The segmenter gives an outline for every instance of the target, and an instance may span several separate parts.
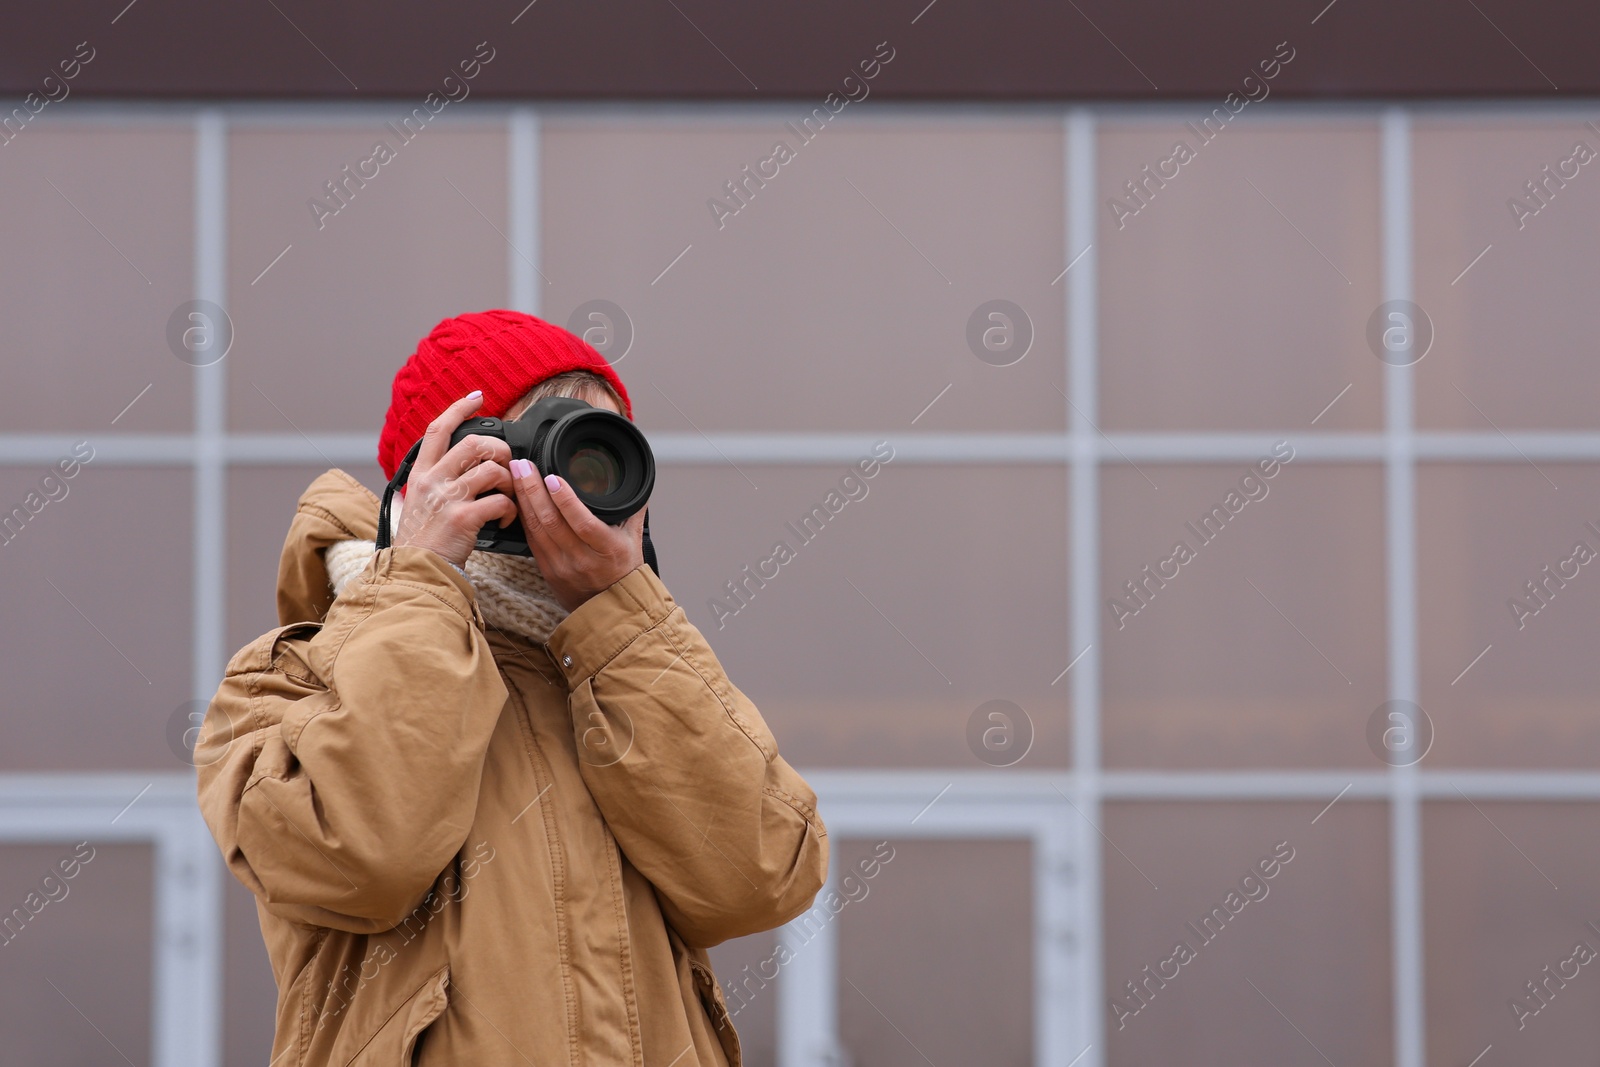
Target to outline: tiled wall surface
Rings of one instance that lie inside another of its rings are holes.
[[[1595,328],[1600,179],[1586,167],[1537,202],[1522,187],[1597,135],[1565,112],[1419,111],[1408,120],[1410,206],[1402,219],[1385,203],[1383,117],[1376,109],[1285,108],[1225,132],[1163,183],[1142,174],[1192,133],[1182,108],[1097,116],[1093,191],[1069,190],[1060,112],[883,107],[801,141],[784,110],[569,108],[540,115],[531,175],[518,170],[509,113],[488,108],[426,129],[320,221],[307,203],[392,133],[387,112],[286,105],[228,115],[224,287],[234,332],[220,408],[227,434],[269,435],[281,454],[226,465],[221,592],[195,589],[196,481],[183,442],[196,425],[195,373],[168,348],[168,316],[195,292],[196,136],[190,113],[158,107],[73,115],[0,151],[0,301],[8,331],[0,405],[0,511],[29,510],[0,546],[0,596],[10,621],[0,651],[0,772],[180,771],[168,726],[193,693],[196,599],[220,595],[228,652],[272,626],[276,558],[298,492],[330,464],[381,488],[376,462],[339,435],[377,436],[394,370],[441,317],[521,301],[558,323],[597,298],[626,311],[633,343],[617,360],[646,433],[672,436],[794,434],[799,451],[839,435],[944,448],[944,460],[906,449],[734,615],[711,604],[839,482],[846,460],[664,462],[651,515],[666,582],[801,768],[980,768],[965,733],[972,709],[998,698],[1024,707],[1035,732],[1024,770],[1073,767],[1071,598],[1098,603],[1098,765],[1112,772],[1382,770],[1368,746],[1367,720],[1393,690],[1386,370],[1366,343],[1368,317],[1386,296],[1385,235],[1408,228],[1413,296],[1432,318],[1434,347],[1413,372],[1416,431],[1469,435],[1477,454],[1420,457],[1415,480],[1416,678],[1437,737],[1423,768],[1600,771],[1592,644],[1600,587],[1587,565],[1531,602],[1524,586],[1599,538]],[[1279,1062],[1392,1063],[1396,1022],[1392,824],[1383,800],[1191,800],[1107,800],[1103,810],[1103,992],[1115,998],[1282,841],[1296,851],[1261,898],[1132,1018],[1105,1013],[1106,1064]],[[1465,793],[1422,805],[1422,936],[1428,1061],[1465,1064],[1492,1042],[1498,1062],[1555,1062],[1589,1053],[1598,1034],[1578,988],[1518,1028],[1506,1000],[1591,933],[1591,804],[1468,801]],[[1014,841],[907,842],[842,930],[841,987],[840,1033],[859,1064],[1032,1063],[1029,850]],[[0,959],[0,1029],[18,1063],[65,1065],[108,1054],[84,1017],[139,1063],[149,1049],[150,856],[111,845]],[[264,1063],[275,995],[248,895],[230,880],[225,914],[224,1063]],[[1068,431],[1077,417],[1111,445],[1093,500],[1099,589],[1071,589]],[[1255,460],[1203,454],[1230,433],[1296,450],[1209,541],[1187,529],[1238,488]],[[1009,367],[968,348],[968,318],[994,298],[1026,311],[1032,347]],[[1067,288],[1093,271],[1095,389],[1071,395]],[[0,845],[0,913],[21,901],[63,845]],[[48,434],[102,448],[72,478],[46,488]],[[739,1017],[754,1065],[773,1062],[775,1008],[768,997]],[[1173,578],[1126,592],[1182,538],[1197,550]],[[717,950],[725,978],[770,954],[770,935]],[[1094,197],[1092,252],[1067,240],[1072,196]],[[762,184],[743,175],[785,140],[795,157]],[[1540,206],[1519,221],[1508,197]]]

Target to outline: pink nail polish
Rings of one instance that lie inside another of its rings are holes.
[[[475,390],[465,396],[465,399],[472,400],[481,399],[483,394],[481,390]]]
[[[528,460],[519,458],[511,460],[510,469],[515,480],[523,480],[531,476],[532,470],[532,465]]]
[[[557,476],[552,474],[545,477],[545,483],[547,490],[553,493],[561,488],[561,479]]]

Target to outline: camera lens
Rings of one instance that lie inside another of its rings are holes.
[[[541,471],[557,474],[569,483],[591,512],[603,521],[616,525],[645,507],[655,483],[654,457],[644,435],[625,417],[578,400],[549,398],[538,403],[549,406],[548,413],[552,417],[547,429],[540,427],[531,443],[532,458]]]
[[[595,497],[609,496],[617,491],[622,481],[622,462],[613,451],[601,441],[584,442],[575,449],[566,463],[569,480],[580,493]]]

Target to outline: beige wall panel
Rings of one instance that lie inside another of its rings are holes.
[[[1318,817],[1321,801],[1309,804],[1179,803],[1110,803],[1103,810],[1103,832],[1116,847],[1104,847],[1106,996],[1123,996],[1130,1015],[1106,1006],[1107,1063],[1114,1067],[1180,1063],[1208,1067],[1247,1064],[1389,1064],[1392,1052],[1387,807],[1345,800]],[[1231,918],[1195,932],[1215,905],[1227,910]],[[1143,1006],[1126,989],[1134,980],[1142,984]],[[1193,954],[1184,962],[1176,947],[1182,940]]]
[[[47,503],[10,542],[0,544],[0,601],[14,621],[0,646],[0,676],[7,681],[0,709],[0,771],[79,771],[135,768],[171,771],[187,766],[167,747],[167,720],[191,697],[192,475],[188,470],[114,468],[92,461],[68,481],[53,483],[67,495]],[[0,508],[23,505],[51,468],[43,465],[0,468]]]
[[[230,469],[227,516],[229,551],[227,598],[228,646],[230,653],[277,626],[276,581],[281,551],[301,493],[328,468],[315,466],[236,466]],[[342,468],[380,495],[386,482],[375,461],[367,464],[345,464]]]
[[[438,321],[455,314],[503,306],[508,299],[507,190],[504,133],[427,127],[408,144],[377,122],[311,131],[239,130],[232,135],[229,160],[230,306],[237,337],[229,362],[229,424],[233,430],[292,432],[369,430],[376,435],[388,405],[393,374]],[[307,204],[315,196],[332,203],[323,185],[368,158],[382,139],[396,154],[336,214],[317,222]]]
[[[766,932],[726,942],[709,950],[713,967],[728,999],[746,1067],[775,1067],[776,1053],[777,987],[763,979],[763,973],[770,975],[777,964],[777,934]],[[730,988],[746,990],[736,997]],[[833,840],[832,845],[836,849],[840,842]]]
[[[560,323],[589,299],[608,299],[625,309],[636,339],[618,367],[636,398],[643,426],[682,432],[875,429],[910,426],[920,431],[1052,430],[1065,426],[1063,284],[1051,284],[1063,268],[1062,134],[1057,120],[891,120],[855,113],[851,106],[808,143],[773,121],[546,123],[543,147],[545,309]],[[1005,299],[1023,308],[1035,330],[1031,351],[1012,367],[986,365],[967,347],[967,321],[980,303]],[[719,226],[706,201],[717,196],[732,204],[722,185],[770,156],[781,139],[796,156]],[[949,385],[950,391],[919,419],[924,408]]]
[[[1520,1064],[1583,1062],[1600,1042],[1600,1014],[1595,1011],[1600,935],[1590,923],[1600,920],[1592,903],[1600,892],[1600,866],[1590,845],[1596,813],[1591,805],[1571,803],[1448,802],[1428,803],[1423,812],[1427,1034],[1429,1063],[1468,1063],[1492,1042],[1494,1049],[1484,1060]],[[1536,1000],[1525,983],[1545,983],[1547,966],[1554,976]],[[1569,962],[1580,941],[1587,947],[1589,963]],[[1523,1001],[1527,1014],[1512,1011],[1515,997]]]
[[[1416,419],[1421,427],[1494,433],[1497,428],[1596,428],[1600,421],[1593,399],[1600,387],[1600,363],[1594,357],[1600,325],[1600,305],[1589,296],[1600,281],[1592,235],[1600,219],[1600,160],[1581,165],[1573,157],[1577,142],[1600,152],[1600,136],[1576,115],[1571,121],[1494,119],[1416,124],[1413,157],[1417,300],[1433,321],[1436,338],[1432,352],[1417,365]],[[1524,188],[1529,181],[1546,181],[1543,204]],[[1519,197],[1529,209],[1520,217],[1508,204]]]
[[[905,1067],[936,1063],[1027,1067],[1032,1064],[1032,885],[1030,845],[1021,841],[967,841],[896,840],[880,851],[878,841],[837,843],[833,863],[842,883],[847,871],[856,871],[858,899],[844,906],[835,920],[839,927],[839,1012],[841,1040],[853,1063]],[[861,863],[877,859],[876,876],[861,879]]]
[[[1101,606],[1104,761],[1110,766],[1188,768],[1375,766],[1365,742],[1366,719],[1385,699],[1384,567],[1381,468],[1294,462],[1279,467],[1273,479],[1250,482],[1242,509],[1205,543],[1188,527],[1237,492],[1250,464],[1114,467],[1103,471]],[[1172,557],[1180,538],[1195,555],[1159,588],[1143,572]],[[1106,602],[1114,596],[1131,609],[1139,603],[1125,592],[1125,583],[1138,580],[1152,591],[1135,615],[1114,618]]]
[[[762,709],[789,760],[799,766],[984,767],[966,744],[969,716],[988,700],[1011,700],[1033,723],[1034,744],[1019,766],[1064,766],[1068,761],[1067,683],[1050,684],[1068,664],[1064,471],[1053,467],[913,466],[894,461],[880,468],[862,499],[849,503],[805,544],[788,529],[837,486],[846,466],[744,467],[743,474],[727,466],[662,468],[651,519],[666,584],[710,641],[732,678]],[[735,605],[725,586],[769,556],[780,539],[796,554],[734,614],[717,614],[707,601]]]
[[[1600,561],[1583,564],[1574,558],[1579,541],[1600,554],[1600,537],[1587,524],[1600,525],[1600,467],[1539,461],[1537,469],[1524,462],[1480,465],[1426,464],[1418,475],[1421,704],[1433,721],[1436,739],[1429,760],[1443,765],[1544,768],[1600,766],[1600,720],[1594,712],[1594,694],[1600,686],[1600,665],[1592,651],[1600,617]],[[1528,593],[1528,582],[1540,583],[1538,599]]]
[[[257,1067],[270,1059],[274,1032],[277,990],[261,933],[255,898],[231,873],[224,873],[224,921],[222,1015],[223,1023],[223,1063],[228,1067]]]
[[[1201,139],[1181,123],[1106,124],[1098,138],[1101,425],[1120,430],[1235,430],[1255,428],[1305,428],[1349,384],[1350,390],[1316,423],[1319,430],[1373,429],[1381,423],[1382,366],[1364,343],[1365,320],[1381,299],[1378,134],[1373,124],[1324,120],[1251,124],[1248,110],[1156,189],[1136,215],[1118,220],[1108,202],[1113,196],[1134,207],[1123,186],[1173,154],[1177,141],[1196,149]],[[1195,124],[1210,112],[1195,104]]]
[[[4,1063],[31,1067],[74,1067],[81,1064],[150,1063],[151,1045],[154,856],[149,845],[89,842],[85,850],[74,841],[40,845],[0,845],[0,914],[25,905],[30,893],[47,902],[0,948],[0,1034],[4,1034]],[[76,872],[69,880],[60,878],[63,870]]]
[[[7,206],[0,216],[0,312],[7,326],[4,388],[0,390],[0,428],[6,431],[174,432],[192,424],[191,367],[174,356],[167,342],[167,318],[194,295],[193,239],[193,136],[184,125],[74,126],[51,129],[30,127],[4,148],[0,193]],[[151,389],[119,420],[118,416],[148,385]]]

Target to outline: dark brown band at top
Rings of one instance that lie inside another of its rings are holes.
[[[403,97],[574,99],[816,100],[836,95],[905,100],[1051,101],[1216,98],[1249,93],[1264,64],[1288,48],[1296,57],[1273,80],[1271,92],[1287,97],[1560,97],[1600,94],[1600,7],[1591,0],[1188,0],[892,0],[771,0],[758,4],[716,0],[459,0],[453,3],[313,2],[309,0],[56,0],[48,5],[11,0],[0,7],[0,92],[8,96],[318,98],[357,100]]]

